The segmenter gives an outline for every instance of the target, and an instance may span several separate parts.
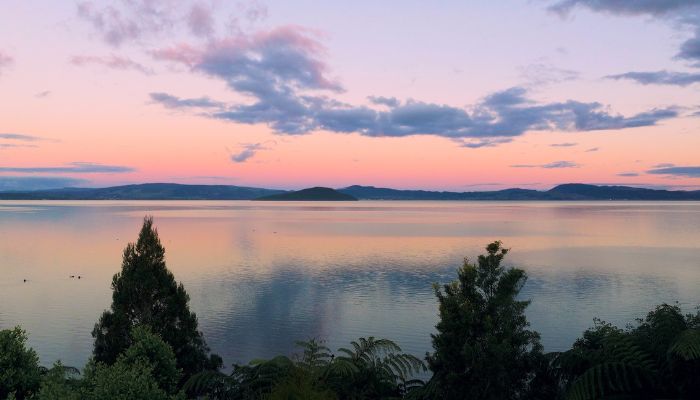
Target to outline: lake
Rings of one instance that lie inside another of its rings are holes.
[[[566,349],[597,317],[624,326],[659,303],[678,301],[688,313],[700,303],[700,202],[420,202],[366,201],[343,203],[312,202],[188,201],[0,201],[0,329],[21,325],[30,333],[30,342],[46,366],[61,358],[64,364],[82,367],[92,351],[91,331],[101,312],[111,304],[110,278],[120,269],[123,247],[136,239],[144,215],[152,215],[166,250],[167,266],[185,286],[209,346],[229,364],[279,354],[292,354],[295,341],[320,337],[334,350],[363,335],[395,339],[407,352],[420,356],[431,349],[430,337],[437,319],[437,306],[431,284],[452,281],[465,256],[475,258],[487,243],[498,239],[512,249],[506,264],[525,269],[530,276],[520,297],[533,300],[526,314],[548,351]]]

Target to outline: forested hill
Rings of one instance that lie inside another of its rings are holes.
[[[68,188],[48,190],[0,192],[0,199],[9,200],[195,200],[353,200],[479,200],[487,201],[510,200],[673,200],[700,200],[700,191],[675,191],[619,186],[604,186],[584,184],[563,184],[546,191],[516,188],[494,191],[453,192],[443,191],[404,190],[357,185],[335,190],[328,188],[312,188],[299,191],[293,191],[237,186],[215,185],[192,185],[165,183],[149,183],[101,188]],[[281,194],[285,196],[267,198],[267,197]]]
[[[103,188],[73,188],[20,192],[0,192],[0,199],[36,199],[59,200],[246,200],[284,192],[280,190],[236,186],[218,185],[191,185],[167,183],[150,183],[142,184],[119,186]]]

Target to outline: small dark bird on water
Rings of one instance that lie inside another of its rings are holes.
[[[74,278],[76,276],[74,275],[70,275],[70,278]]]
[[[79,279],[81,279],[81,276],[76,277]]]
[[[27,279],[24,279],[23,282],[27,282]]]

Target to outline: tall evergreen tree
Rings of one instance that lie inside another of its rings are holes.
[[[427,356],[429,366],[434,374],[426,389],[440,399],[512,399],[529,397],[530,385],[533,380],[535,367],[541,363],[543,357],[538,333],[526,329],[530,326],[523,312],[530,302],[515,300],[526,279],[525,271],[518,269],[507,269],[500,265],[508,250],[502,247],[499,241],[486,246],[487,254],[479,256],[477,264],[466,261],[459,271],[457,281],[445,285],[442,289],[436,285],[435,290],[439,303],[439,321],[436,327],[437,333],[432,336],[434,353]]]
[[[129,243],[123,253],[122,271],[113,276],[112,284],[113,294],[111,308],[102,314],[92,333],[94,339],[94,356],[96,361],[111,364],[117,360],[118,355],[128,348],[132,343],[131,330],[138,325],[146,325],[172,347],[177,360],[177,367],[182,370],[185,377],[208,368],[220,368],[220,357],[213,355],[208,358],[208,348],[198,327],[196,315],[188,308],[189,297],[182,284],[176,282],[172,273],[167,269],[164,258],[165,252],[151,218],[146,216],[136,244]]]

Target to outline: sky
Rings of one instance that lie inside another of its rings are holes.
[[[696,0],[561,0],[443,1],[437,6],[421,0],[331,2],[260,0],[157,0],[71,1],[5,0],[0,18],[0,190],[20,190],[75,186],[95,187],[150,182],[233,185],[293,189],[314,186],[344,187],[351,185],[465,191],[515,187],[543,189],[570,182],[700,190],[700,3]]]

